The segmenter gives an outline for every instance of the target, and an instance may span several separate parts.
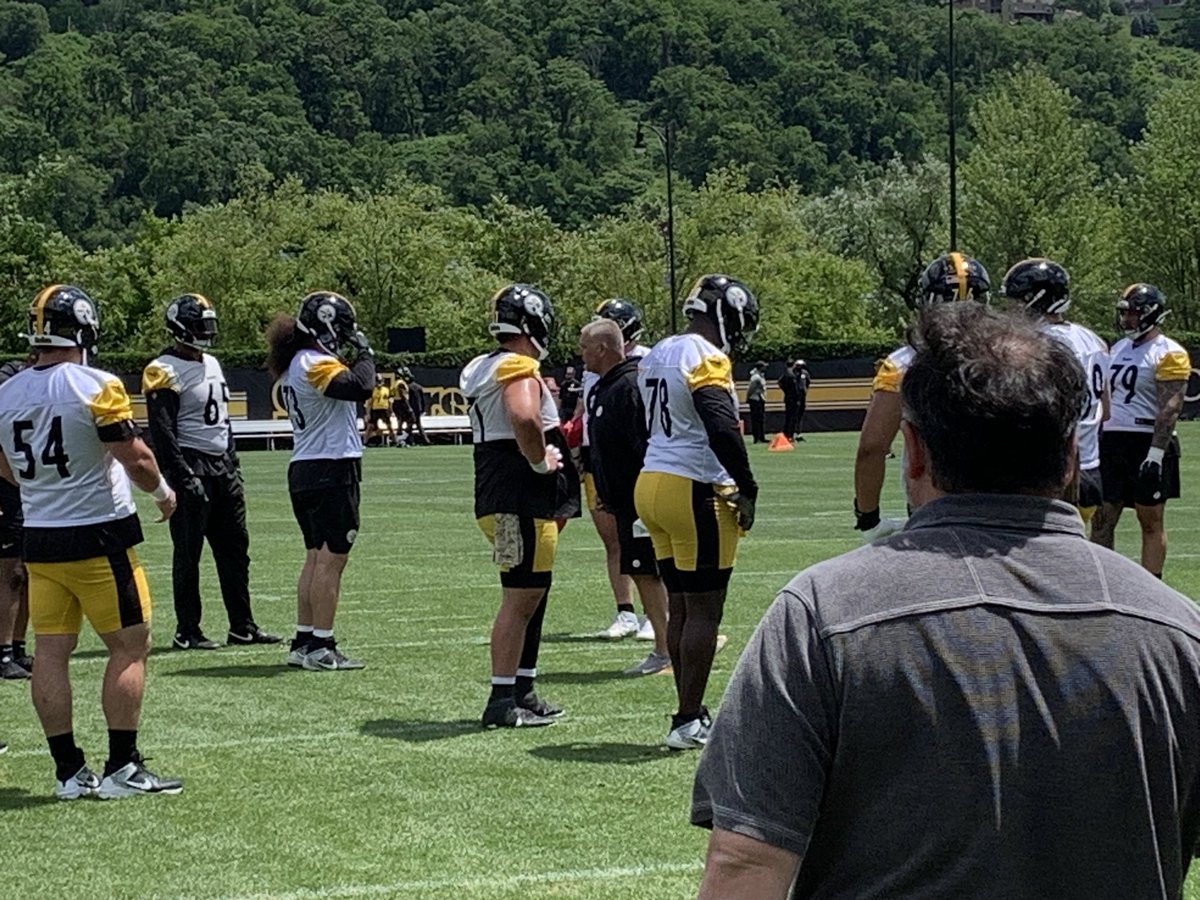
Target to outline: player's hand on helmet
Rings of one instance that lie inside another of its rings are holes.
[[[182,481],[181,488],[182,492],[192,499],[202,502],[206,502],[208,498],[202,479],[195,475],[189,475]]]
[[[159,522],[165,522],[173,515],[177,507],[177,499],[175,491],[168,489],[168,494],[163,500],[155,500],[155,504],[160,513],[160,517],[154,521]]]
[[[547,444],[545,448],[545,454],[541,461],[534,463],[530,463],[532,469],[539,474],[547,474],[559,471],[563,466],[563,456],[561,450],[555,445],[551,444]]]
[[[1163,487],[1163,480],[1162,461],[1164,454],[1164,449],[1152,447],[1140,467],[1138,475],[1138,486],[1141,499],[1156,503],[1162,499]]]
[[[725,500],[734,511],[738,528],[743,532],[749,532],[753,526],[756,514],[756,499],[745,493],[736,490],[724,496]]]
[[[370,346],[369,341],[364,332],[357,330],[347,341],[348,346],[352,347],[358,355],[364,355],[373,356],[373,352]]]

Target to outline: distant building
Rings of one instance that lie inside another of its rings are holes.
[[[956,6],[964,8],[972,8],[991,15],[1002,17],[1007,22],[1030,20],[1051,23],[1055,16],[1055,0],[954,0]],[[1165,3],[1169,0],[1154,0],[1158,3]]]

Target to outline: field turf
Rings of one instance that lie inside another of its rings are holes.
[[[598,539],[587,519],[573,522],[562,535],[541,660],[540,691],[568,708],[563,722],[551,728],[484,733],[476,725],[487,690],[487,636],[499,593],[489,551],[472,518],[470,447],[367,450],[362,531],[346,572],[337,633],[344,650],[368,662],[364,672],[312,673],[285,668],[280,648],[225,648],[216,652],[171,652],[170,541],[165,526],[150,524],[151,503],[141,496],[148,539],[140,549],[155,599],[154,648],[140,742],[153,770],[186,780],[179,797],[62,803],[53,800],[53,769],[23,682],[0,682],[0,737],[11,746],[0,765],[0,895],[15,897],[263,897],[680,898],[695,894],[707,835],[686,822],[695,754],[673,754],[660,748],[674,703],[670,676],[627,679],[620,672],[648,652],[644,642],[607,643],[586,637],[609,624],[613,613]],[[776,590],[804,566],[857,546],[851,523],[853,434],[818,434],[784,454],[749,448],[762,489],[755,532],[741,546],[724,627],[730,645],[718,656],[709,694],[714,705],[746,640]],[[294,583],[304,552],[285,489],[286,451],[243,453],[250,508],[253,597],[260,625],[288,635],[294,624]],[[1193,597],[1200,591],[1200,450],[1200,425],[1183,424],[1185,497],[1169,505],[1168,583]],[[103,653],[95,636],[85,632],[75,661],[76,733],[94,768],[102,766],[107,744],[98,699]],[[210,561],[205,560],[206,632],[223,640],[226,625]],[[902,513],[897,464],[891,462],[884,513]],[[1121,523],[1118,550],[1135,555],[1138,530],[1131,514]],[[1185,897],[1200,900],[1200,875],[1193,873]]]

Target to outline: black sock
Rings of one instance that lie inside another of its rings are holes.
[[[513,693],[516,698],[522,698],[533,691],[534,687],[534,677],[517,675]]]
[[[127,730],[109,729],[109,757],[105,765],[105,773],[106,777],[134,760],[136,754],[137,730]]]
[[[488,702],[491,703],[500,700],[512,699],[514,695],[514,685],[510,684],[499,684],[493,683],[491,686],[491,691]]]
[[[543,622],[550,588],[548,586],[535,611],[527,624],[523,647],[519,662],[518,668],[526,670],[536,670],[539,654]]]
[[[1162,580],[1163,576],[1161,572],[1157,572],[1159,573],[1152,573],[1158,580]]]
[[[635,613],[635,609],[632,603],[617,603],[617,609],[619,613]]]
[[[26,657],[26,641],[22,640],[14,640],[12,643],[12,648],[14,657],[19,659]]]
[[[75,775],[84,766],[84,756],[81,750],[75,745],[73,731],[53,736],[47,738],[48,745],[56,766],[56,776],[59,781],[65,781]]]

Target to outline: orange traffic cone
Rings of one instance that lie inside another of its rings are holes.
[[[782,433],[777,433],[768,446],[768,451],[773,452],[786,452],[794,450],[794,444]]]

